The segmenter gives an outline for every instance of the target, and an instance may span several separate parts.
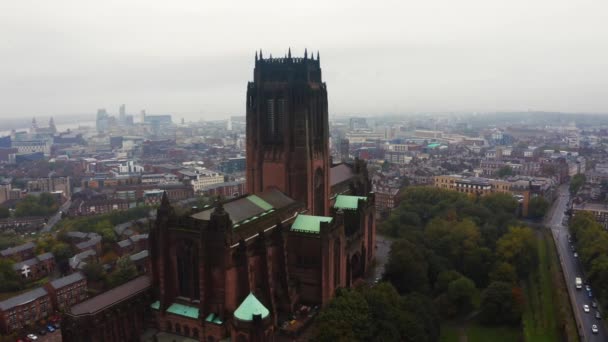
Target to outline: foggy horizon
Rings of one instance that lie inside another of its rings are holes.
[[[329,94],[329,110],[332,115],[371,115],[431,112],[495,112],[526,111],[607,113],[608,97],[604,94],[608,84],[608,23],[602,20],[608,4],[601,2],[512,1],[507,4],[476,0],[459,2],[437,1],[433,3],[386,1],[381,8],[361,1],[328,3],[317,1],[301,3],[272,2],[204,5],[198,2],[174,4],[137,1],[109,1],[104,3],[55,1],[34,6],[20,3],[0,4],[0,32],[2,60],[0,67],[0,119],[77,115],[94,115],[98,107],[116,113],[120,104],[126,104],[128,113],[137,114],[143,108],[150,114],[173,114],[175,122],[181,118],[210,120],[244,114],[246,84],[253,78],[254,52],[262,48],[264,56],[283,57],[291,46],[292,56],[302,56],[305,48],[310,52],[320,51],[321,65]]]

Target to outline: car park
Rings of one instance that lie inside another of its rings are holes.
[[[591,312],[590,311],[589,305],[585,304],[586,305],[583,305],[584,312],[589,313],[587,312]]]

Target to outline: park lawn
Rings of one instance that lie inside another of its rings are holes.
[[[538,263],[538,267],[533,270],[528,278],[524,283],[525,306],[522,319],[523,327],[523,333],[526,341],[537,342],[544,342],[557,341],[561,339],[558,333],[558,324],[560,320],[556,320],[556,302],[557,296],[553,282],[552,271],[557,272],[555,264],[551,262],[550,258],[555,256],[549,249],[553,247],[547,239],[547,234],[537,233]]]
[[[484,326],[475,322],[474,324],[468,325],[466,329],[467,339],[468,342],[515,342],[520,340],[521,336],[521,331],[519,326],[510,327],[506,326]]]
[[[442,342],[459,342],[459,326],[454,323],[445,323],[441,325],[441,332],[439,341]]]

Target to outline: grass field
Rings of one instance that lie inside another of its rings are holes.
[[[462,332],[466,337],[466,342],[515,342],[520,341],[521,333],[519,327],[508,327],[504,326],[492,327],[487,327],[473,321],[463,325]],[[460,340],[461,331],[459,327],[456,323],[446,323],[442,325],[441,330],[440,342],[459,342]]]
[[[530,275],[525,283],[525,297],[526,299],[525,308],[522,319],[524,336],[526,341],[537,342],[543,342],[558,341],[558,322],[556,319],[556,310],[554,298],[558,298],[554,290],[552,274],[552,266],[548,249],[554,247],[549,245],[545,235],[541,233],[537,234],[538,262],[538,266]]]

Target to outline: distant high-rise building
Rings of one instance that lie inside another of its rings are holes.
[[[99,109],[97,112],[96,123],[96,127],[98,132],[103,133],[108,131],[109,127],[109,116],[106,110],[104,109]]]
[[[119,108],[119,122],[122,124],[126,123],[126,109],[125,104],[121,104]]]
[[[53,134],[57,132],[57,131],[54,121],[53,117],[51,117],[49,121],[49,131],[53,133]]]

